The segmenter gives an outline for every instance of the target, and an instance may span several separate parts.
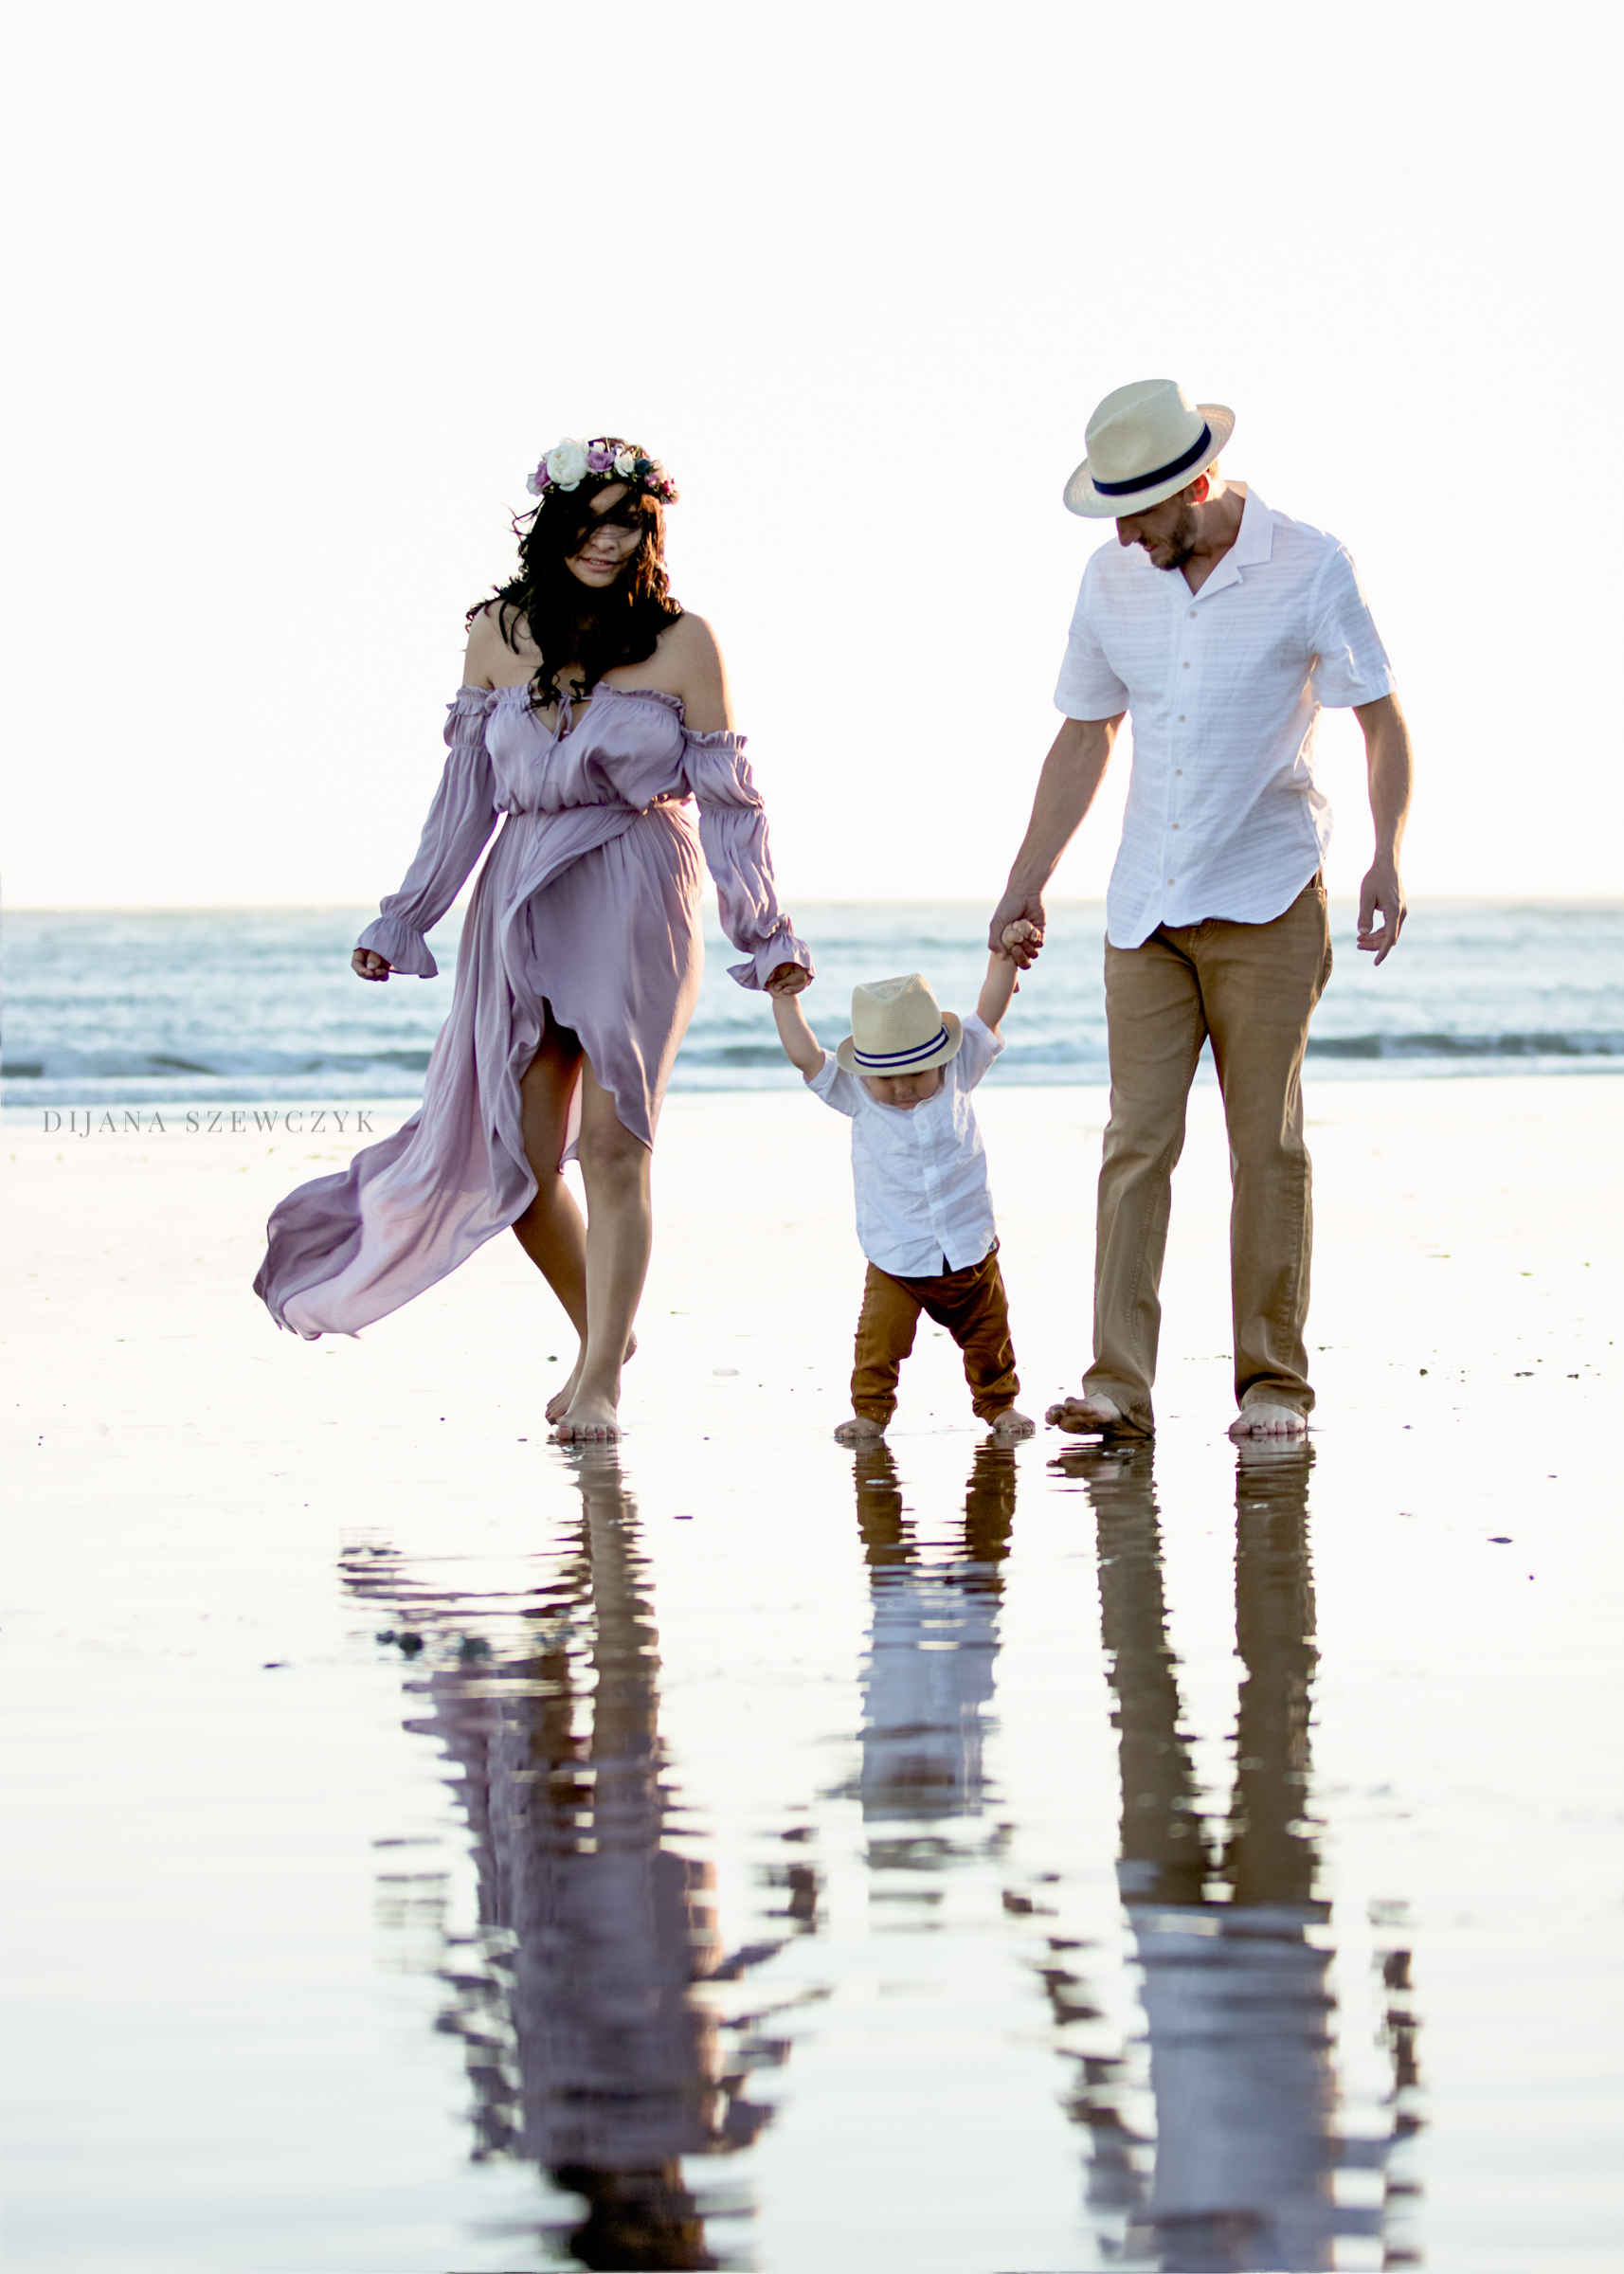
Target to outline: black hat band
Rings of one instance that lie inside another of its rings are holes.
[[[1158,469],[1122,481],[1109,481],[1092,477],[1092,486],[1097,494],[1110,497],[1124,496],[1155,485],[1194,466],[1208,449],[1212,442],[1210,425],[1203,422],[1201,432],[1196,442],[1181,456]]]

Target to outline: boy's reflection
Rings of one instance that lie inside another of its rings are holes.
[[[716,2020],[691,1997],[695,1980],[734,1977],[767,1948],[725,1963],[705,1893],[713,1874],[665,1846],[669,1807],[658,1725],[657,1647],[646,1563],[638,1546],[636,1510],[611,1453],[582,1458],[576,1473],[584,1508],[576,1551],[534,1610],[535,1647],[494,1662],[464,1639],[464,1664],[436,1667],[425,1684],[433,1718],[412,1725],[441,1738],[463,1773],[458,1790],[474,1830],[482,1942],[496,1952],[486,1974],[452,1973],[460,2006],[444,2022],[466,2041],[485,2150],[532,2158],[589,2207],[567,2241],[577,2263],[595,2268],[713,2267],[700,2211],[682,2178],[681,2157],[747,2146],[768,2114],[740,2096],[741,2076],[726,2077]],[[501,1605],[399,1588],[374,1565],[364,1591],[408,1598],[414,1633],[427,1638]]]
[[[1314,1894],[1317,1849],[1302,1814],[1308,1778],[1314,1605],[1306,1527],[1310,1448],[1243,1445],[1236,1479],[1236,1629],[1245,1672],[1239,1698],[1236,1772],[1227,1835],[1208,1848],[1167,1631],[1150,1447],[1070,1452],[1056,1466],[1083,1480],[1097,1518],[1103,1637],[1118,1708],[1122,1790],[1120,1884],[1142,1965],[1158,2139],[1144,2243],[1164,2270],[1328,2268],[1338,2235],[1378,2233],[1380,2212],[1339,2209],[1333,2201],[1332,2168],[1352,2159],[1331,2128],[1335,2096],[1326,1978],[1332,1954],[1308,1940],[1329,1912]]]
[[[871,1580],[872,1626],[863,1679],[860,1796],[865,1823],[894,1828],[891,1837],[873,1836],[869,1861],[877,1868],[929,1868],[954,1852],[944,1837],[926,1828],[981,1814],[983,1802],[983,1744],[985,1708],[993,1696],[1002,1561],[1008,1549],[1016,1492],[1015,1456],[1007,1447],[983,1443],[976,1450],[966,1490],[962,1550],[944,1561],[922,1562],[891,1452],[883,1443],[861,1449],[854,1462],[857,1517]]]

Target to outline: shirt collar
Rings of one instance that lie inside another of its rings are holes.
[[[1272,550],[1273,515],[1255,490],[1245,484],[1237,483],[1231,485],[1241,492],[1245,500],[1241,525],[1234,545],[1202,586],[1198,599],[1243,581],[1241,570],[1270,561]]]

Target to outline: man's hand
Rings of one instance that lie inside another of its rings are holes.
[[[1020,970],[1032,966],[1043,946],[1046,918],[1041,894],[1010,889],[996,908],[989,926],[988,948],[994,954],[1010,956]],[[1006,931],[1019,924],[1027,927],[1024,936],[1005,940]]]
[[[766,983],[766,991],[771,996],[793,996],[807,987],[812,982],[813,974],[798,965],[785,963],[775,967]]]
[[[1357,945],[1361,950],[1373,951],[1378,967],[1398,942],[1406,912],[1398,864],[1412,791],[1414,768],[1408,730],[1396,694],[1354,708],[1366,740],[1369,796],[1376,835],[1375,858],[1361,889]],[[1383,920],[1381,929],[1376,929],[1375,918],[1380,911]]]
[[[1375,952],[1375,966],[1379,967],[1398,942],[1407,912],[1401,884],[1395,861],[1377,861],[1362,880],[1360,898],[1357,941],[1358,949]],[[1375,919],[1379,911],[1383,921],[1380,929],[1376,927]]]
[[[388,980],[393,966],[384,957],[374,951],[358,948],[352,954],[352,967],[357,976],[365,980],[381,982]]]

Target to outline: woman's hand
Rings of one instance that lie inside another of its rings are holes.
[[[785,997],[797,994],[811,984],[813,974],[798,965],[785,963],[775,967],[766,983],[766,990],[769,995]]]
[[[390,975],[392,967],[388,960],[373,950],[357,948],[352,955],[352,968],[358,977],[370,981],[387,981]]]

